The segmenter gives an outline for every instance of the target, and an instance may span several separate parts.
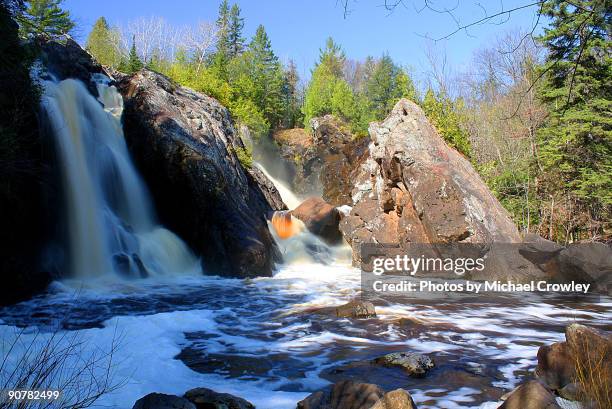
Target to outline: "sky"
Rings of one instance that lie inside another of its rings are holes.
[[[398,63],[408,68],[417,76],[428,70],[426,51],[429,47],[436,47],[439,53],[445,52],[450,66],[457,71],[464,69],[473,58],[474,51],[490,43],[494,37],[510,30],[531,29],[535,21],[536,7],[528,7],[488,22],[454,34],[448,40],[433,42],[431,38],[440,38],[454,31],[457,27],[454,17],[462,24],[480,20],[486,13],[491,14],[534,2],[527,0],[486,0],[479,3],[485,5],[485,10],[474,0],[441,0],[429,2],[440,9],[456,7],[451,15],[426,9],[421,10],[425,0],[406,0],[391,12],[383,7],[385,0],[349,0],[347,15],[341,0],[234,0],[240,6],[245,22],[245,37],[250,38],[259,24],[263,24],[271,40],[274,50],[282,61],[294,60],[302,77],[307,78],[327,37],[331,36],[342,46],[348,58],[361,60],[370,55],[379,57],[386,52]],[[83,44],[93,24],[98,17],[104,16],[111,25],[124,26],[130,20],[140,17],[162,16],[170,23],[178,25],[192,25],[201,20],[215,22],[220,0],[108,0],[100,1],[78,0],[64,0],[63,7],[69,10],[77,25],[76,38]]]

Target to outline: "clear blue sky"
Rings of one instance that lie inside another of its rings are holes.
[[[341,2],[334,0],[237,0],[245,20],[245,34],[248,39],[260,23],[264,25],[271,39],[274,50],[283,61],[293,58],[302,75],[309,76],[309,71],[318,56],[318,51],[328,36],[332,36],[344,49],[349,58],[362,59],[369,55],[378,56],[385,52],[389,53],[395,61],[411,68],[417,76],[426,69],[425,50],[429,41],[424,36],[438,38],[451,32],[457,27],[451,16],[427,10],[417,11],[424,4],[424,0],[407,0],[391,14],[382,7],[384,0],[349,0],[350,14],[345,18]],[[192,24],[199,20],[215,21],[220,0],[107,0],[101,1],[65,0],[64,7],[70,11],[78,26],[77,39],[83,43],[96,18],[104,15],[112,25],[124,25],[130,20],[138,17],[161,16],[171,23],[179,25]],[[469,63],[475,49],[487,44],[495,35],[511,29],[529,28],[533,25],[536,9],[532,7],[513,13],[506,23],[506,17],[469,29],[469,33],[459,32],[448,40],[436,43],[437,47],[445,47],[450,65],[459,70]],[[454,13],[462,24],[483,18],[484,13],[474,0],[440,0],[434,3],[438,7],[452,7],[460,3]],[[486,5],[488,14],[499,11],[502,4],[506,10],[533,2],[528,0],[516,0],[492,1],[486,0],[480,3]]]

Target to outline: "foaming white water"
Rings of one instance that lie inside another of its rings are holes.
[[[59,82],[45,80],[42,104],[55,142],[64,190],[69,244],[69,270],[73,276],[87,278],[104,276],[110,273],[133,277],[190,272],[198,269],[198,263],[187,247],[176,235],[157,224],[151,202],[143,182],[132,164],[123,135],[120,119],[123,108],[121,97],[114,86],[110,86],[108,78],[99,74],[94,77],[99,95],[99,99],[94,98],[80,81],[69,79]]]

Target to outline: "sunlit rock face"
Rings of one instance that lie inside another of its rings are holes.
[[[341,221],[341,229],[348,242],[352,244],[356,262],[360,261],[359,246],[363,243],[382,243],[404,245],[411,242],[424,243],[466,242],[473,243],[489,243],[493,242],[512,243],[520,241],[520,236],[508,213],[495,198],[467,159],[447,145],[427,119],[422,109],[412,102],[404,99],[397,103],[390,115],[383,122],[370,124],[369,132],[372,141],[369,146],[369,156],[359,170],[352,193],[353,208],[350,214]]]
[[[294,169],[292,180],[296,192],[303,196],[315,195],[320,196],[327,202],[335,206],[351,204],[351,191],[353,187],[354,174],[366,157],[369,138],[365,137],[359,137],[350,132],[349,126],[330,114],[322,117],[313,118],[310,123],[311,130],[300,129],[280,130],[273,135],[274,140],[280,147],[280,155],[291,164]]]
[[[274,211],[284,207],[282,200],[274,187],[256,167],[247,169],[239,162],[236,152],[245,148],[236,131],[228,110],[213,98],[174,84],[164,76],[147,70],[143,70],[131,76],[124,76],[117,85],[125,101],[124,129],[129,148],[151,191],[162,222],[180,235],[202,258],[205,272],[240,277],[271,275],[278,252],[266,221]]]

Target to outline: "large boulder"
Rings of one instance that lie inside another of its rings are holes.
[[[340,227],[346,240],[352,245],[355,264],[361,263],[360,246],[364,243],[380,243],[397,245],[400,249],[412,243],[518,243],[522,240],[510,216],[489,190],[469,161],[458,152],[447,145],[427,119],[421,108],[412,102],[402,98],[383,122],[370,124],[369,132],[372,140],[369,146],[369,155],[359,171],[352,194],[353,207],[349,215],[342,220]]]
[[[196,409],[255,409],[255,406],[246,400],[230,394],[216,392],[210,389],[200,387],[200,388],[191,389],[185,393],[184,398],[193,403]]]
[[[538,381],[534,380],[525,383],[521,385],[513,391],[499,408],[500,409],[562,409],[557,403],[555,397],[548,388]]]
[[[353,187],[352,181],[354,174],[366,156],[369,138],[355,136],[349,129],[348,125],[331,115],[314,118],[310,121],[311,130],[295,129],[276,132],[273,136],[280,149],[281,156],[294,167],[294,171],[292,183],[298,193],[304,195],[320,194],[324,200],[334,206],[346,205],[351,203],[351,191]]]
[[[612,247],[603,243],[572,243],[565,249],[559,252],[556,258],[556,262],[558,271],[553,271],[561,281],[575,281],[585,283],[591,283],[595,289],[604,292],[612,292]]]
[[[538,363],[536,369],[536,374],[539,380],[540,380],[554,390],[558,390],[574,381],[576,373],[574,359],[566,342],[558,342],[550,345],[545,345],[540,347],[537,354]]]
[[[136,163],[153,195],[162,222],[182,237],[202,258],[204,271],[230,276],[245,277],[270,275],[279,253],[267,226],[266,218],[284,206],[276,190],[259,170],[242,164],[238,158],[238,153],[244,154],[246,150],[236,131],[228,110],[213,98],[175,84],[164,76],[145,69],[120,79],[117,86],[124,99],[124,130],[127,143]]]
[[[392,391],[386,393],[376,385],[349,381],[340,381],[333,385],[310,395],[297,404],[297,409],[416,409],[416,406],[409,393],[403,389],[399,389]]]
[[[197,409],[195,405],[188,400],[177,396],[158,393],[151,393],[137,400],[132,409]]]
[[[295,209],[291,211],[292,215],[303,222],[307,229],[312,233],[320,237],[329,244],[338,244],[342,239],[342,235],[339,229],[340,215],[339,211],[333,206],[329,204],[319,197],[310,197],[304,201]]]

